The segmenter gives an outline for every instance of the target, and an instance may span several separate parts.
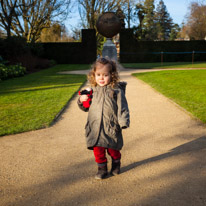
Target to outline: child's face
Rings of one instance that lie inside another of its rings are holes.
[[[105,65],[101,64],[97,64],[96,69],[95,75],[95,79],[97,84],[102,87],[107,85],[109,84],[111,80],[111,76],[109,66],[108,64]]]

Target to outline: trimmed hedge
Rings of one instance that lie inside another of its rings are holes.
[[[58,64],[88,64],[92,63],[96,60],[97,54],[96,33],[97,32],[93,29],[83,29],[82,32],[82,41],[80,42],[62,42],[42,43],[36,43],[43,47],[43,53],[42,57],[44,58],[51,59],[55,60]]]
[[[133,34],[133,29],[123,29],[120,33],[120,63],[133,63],[156,62],[161,62],[162,59],[165,62],[176,62],[180,61],[185,62],[192,62],[192,60],[197,61],[206,61],[206,53],[204,53],[206,50],[206,41],[149,41],[140,41],[136,40]],[[196,51],[196,53],[192,54],[193,51]],[[163,56],[162,53],[160,53],[163,52]]]
[[[36,69],[41,69],[49,66],[49,60],[53,60],[59,64],[91,64],[96,60],[97,54],[96,29],[82,29],[82,42],[60,42],[38,43],[28,43],[25,38],[13,36],[8,39],[0,39],[0,54],[3,58],[8,60],[11,64],[15,64],[20,63],[27,68],[28,72],[30,70],[32,71]]]
[[[20,65],[13,65],[5,66],[4,64],[0,64],[0,81],[3,80],[4,80],[16,77],[24,76],[26,72],[26,68]]]

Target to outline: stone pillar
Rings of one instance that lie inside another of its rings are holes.
[[[106,58],[107,57],[108,57],[113,60],[117,61],[117,50],[115,45],[112,40],[112,38],[107,38],[106,42],[104,43],[102,52],[102,56]]]

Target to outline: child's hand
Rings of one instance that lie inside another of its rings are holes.
[[[89,97],[86,95],[81,95],[80,97],[80,101],[81,103],[88,100]]]

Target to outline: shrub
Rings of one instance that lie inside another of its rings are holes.
[[[37,71],[41,69],[43,69],[47,68],[51,66],[50,63],[51,62],[47,59],[44,59],[33,55],[30,53],[29,53],[16,57],[16,62],[21,62],[21,65],[27,68],[27,70],[29,73]]]
[[[50,66],[53,66],[57,64],[55,60],[51,59],[53,60],[50,60]]]
[[[3,64],[0,64],[0,80],[4,80],[16,77],[24,76],[26,72],[26,68],[20,65],[12,65],[8,66],[8,67]]]
[[[4,64],[0,64],[0,80],[8,79],[7,78],[8,74],[8,70],[6,66]]]
[[[4,64],[5,65],[9,63],[9,62],[4,60],[1,55],[0,58],[0,64]]]

